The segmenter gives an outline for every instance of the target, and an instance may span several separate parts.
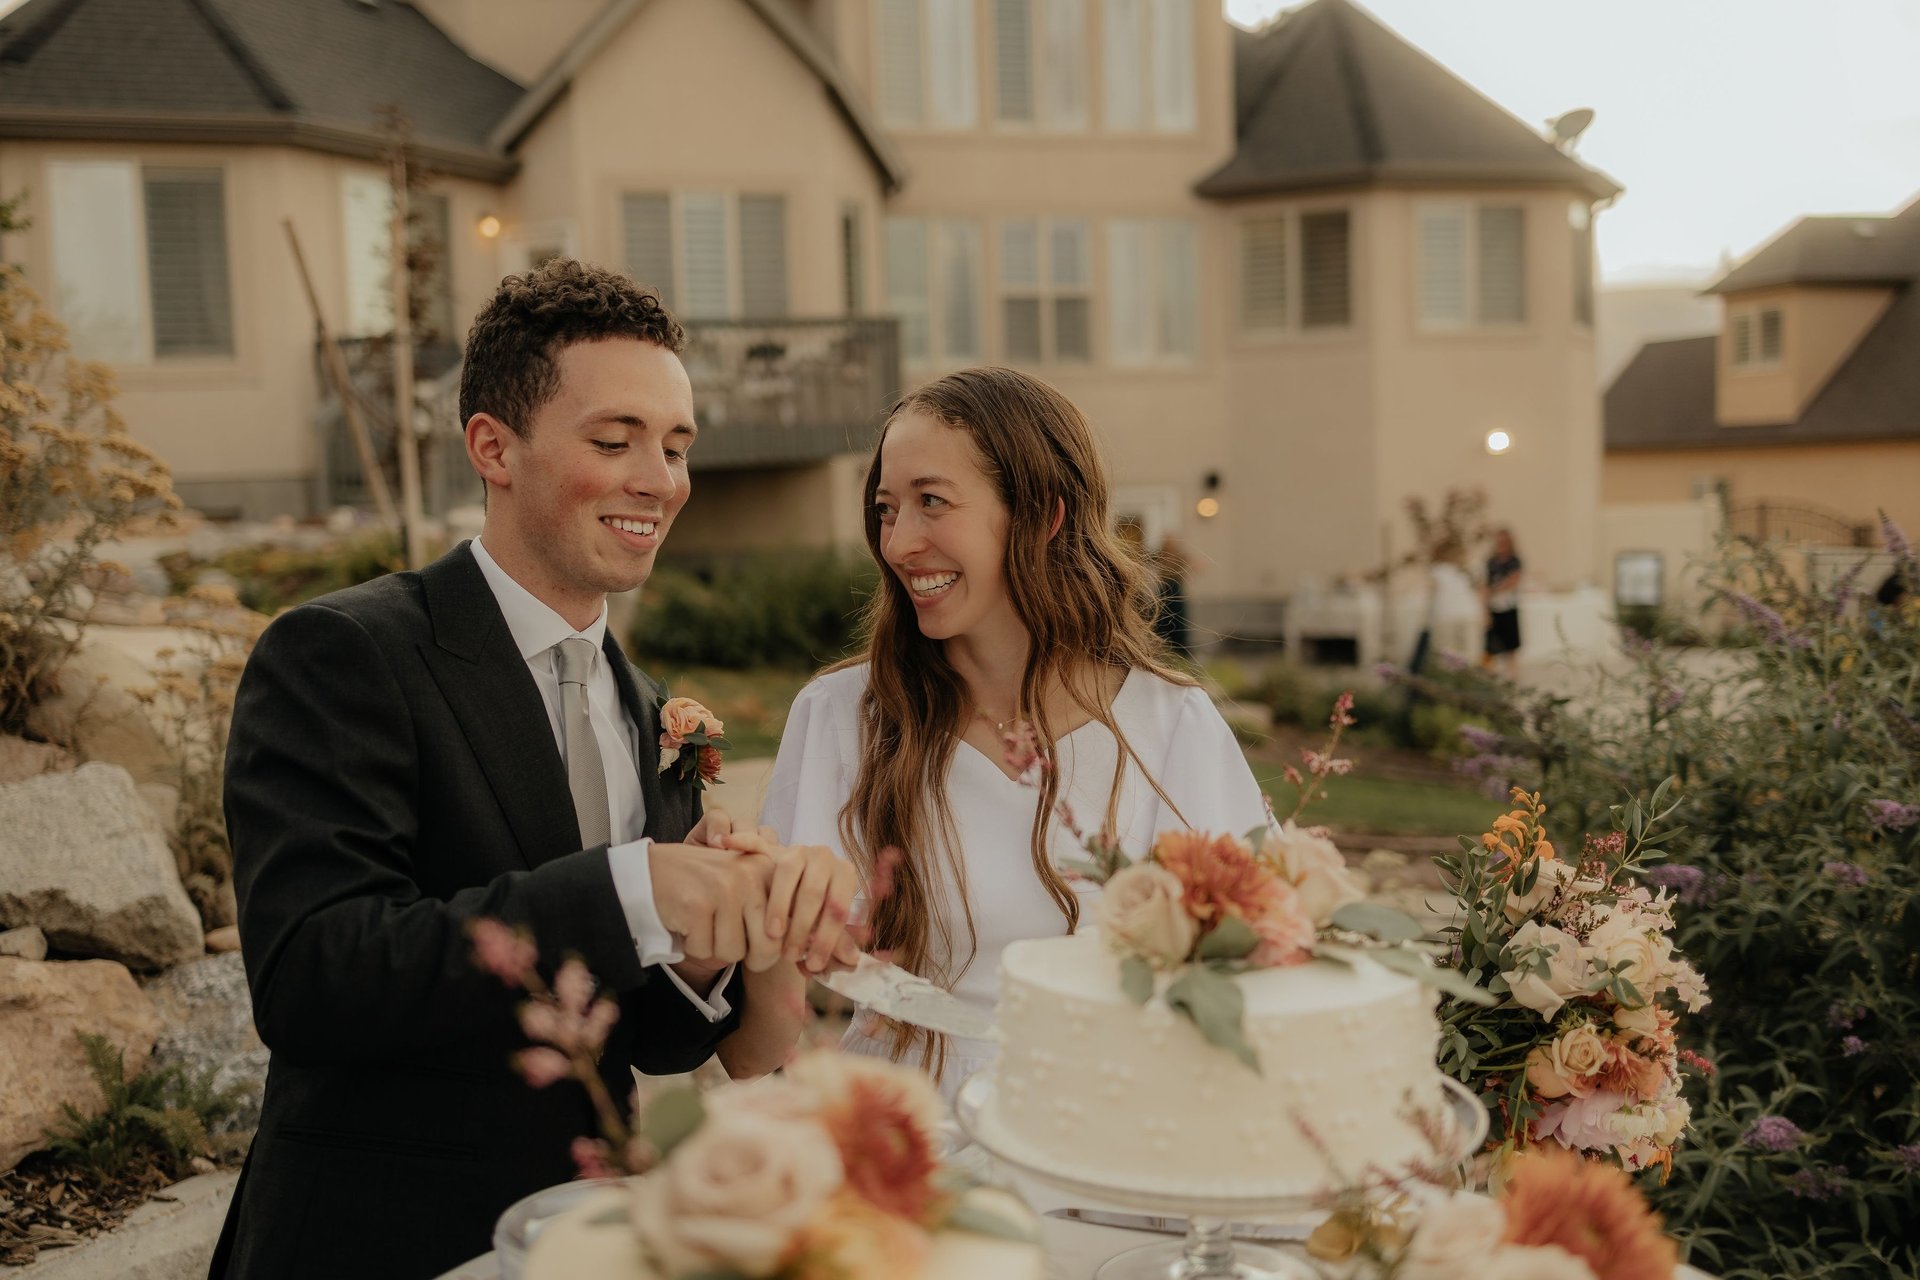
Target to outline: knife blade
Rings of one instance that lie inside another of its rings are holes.
[[[976,1040],[997,1040],[997,1031],[992,1015],[925,979],[864,953],[854,970],[829,974],[818,980],[829,989],[878,1014],[947,1035]]]
[[[1189,1232],[1186,1218],[1128,1213],[1078,1207],[1063,1207],[1047,1210],[1045,1216],[1093,1225],[1184,1236]],[[1307,1240],[1313,1228],[1309,1226],[1235,1222],[1227,1224],[1232,1238],[1251,1241],[1300,1243]]]

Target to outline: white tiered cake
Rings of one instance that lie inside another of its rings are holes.
[[[1244,997],[1244,1035],[1262,1064],[1259,1075],[1171,1010],[1159,994],[1138,1006],[1122,992],[1119,957],[1091,929],[1072,936],[1016,942],[1002,956],[998,1018],[1002,1040],[992,1099],[980,1119],[983,1143],[1019,1164],[1055,1176],[1143,1192],[1196,1197],[1266,1198],[1310,1193],[1374,1166],[1402,1168],[1433,1150],[1409,1115],[1439,1111],[1444,1097],[1435,1059],[1439,1032],[1432,989],[1370,961],[1313,963],[1245,972],[1234,978]],[[1302,1130],[1305,1124],[1333,1156],[1340,1175]]]

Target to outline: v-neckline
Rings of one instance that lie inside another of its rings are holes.
[[[986,764],[996,774],[1008,784],[1021,785],[1018,776],[1009,774],[999,763],[963,736],[955,735],[958,744]],[[1107,706],[1111,717],[1138,672],[1138,668],[1130,668]],[[1090,718],[1056,740],[1055,751],[1079,733],[1100,723],[1096,718]]]

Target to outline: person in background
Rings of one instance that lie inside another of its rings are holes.
[[[1523,567],[1510,530],[1502,528],[1495,531],[1492,552],[1487,560],[1484,599],[1486,615],[1485,652],[1487,663],[1509,679],[1515,675],[1521,640],[1518,606]]]

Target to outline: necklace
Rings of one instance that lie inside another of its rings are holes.
[[[998,720],[993,717],[982,708],[975,706],[974,711],[975,715],[993,726],[998,734],[1004,736],[1014,726],[1020,723],[1022,718],[1016,714],[1004,720]]]

